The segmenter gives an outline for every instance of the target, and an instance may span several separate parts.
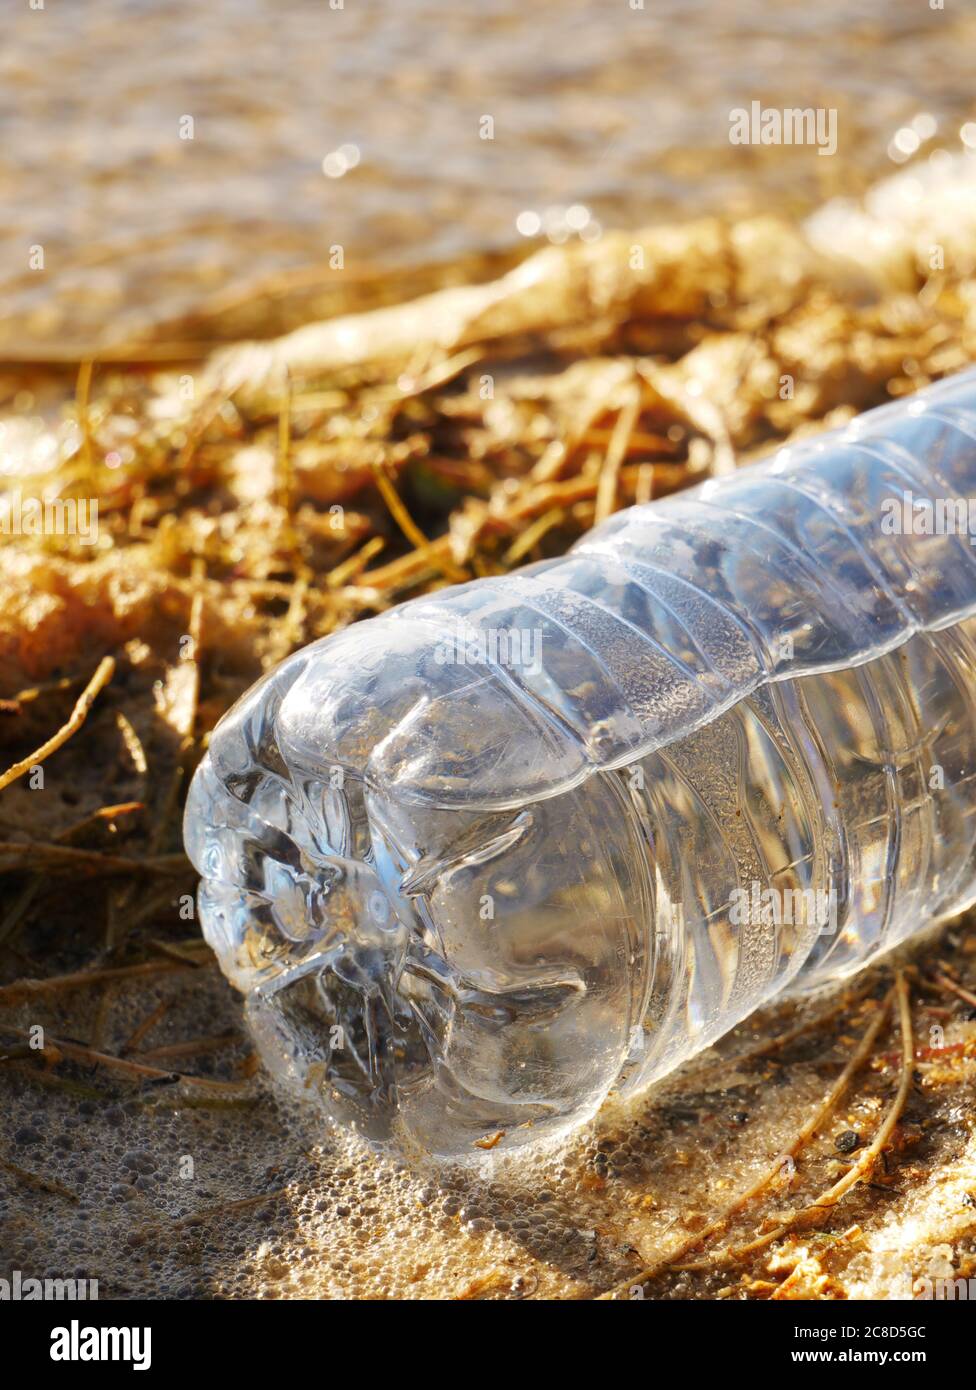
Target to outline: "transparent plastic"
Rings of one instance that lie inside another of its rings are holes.
[[[976,899],[976,553],[968,527],[969,498],[976,498],[976,373],[967,373],[717,482],[613,516],[563,558],[419,598],[303,649],[254,687],[220,723],[190,789],[185,824],[186,847],[202,878],[199,901],[203,930],[229,979],[242,991],[261,1054],[276,1075],[370,1137],[394,1136],[455,1157],[556,1136],[587,1120],[611,1091],[632,1092],[666,1073],[774,996],[845,977],[922,927]]]

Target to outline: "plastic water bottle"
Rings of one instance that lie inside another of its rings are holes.
[[[843,978],[932,921],[976,899],[976,380],[970,372],[729,477],[611,517],[563,558],[419,598],[304,649],[255,686],[219,724],[189,793],[185,830],[188,852],[202,876],[199,901],[203,929],[229,979],[246,994],[249,1020],[267,1065],[280,1077],[371,1137],[393,1135],[454,1156],[556,1136],[587,1120],[611,1091],[629,1093],[671,1070],[774,996]]]

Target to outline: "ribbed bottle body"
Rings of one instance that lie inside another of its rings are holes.
[[[976,899],[976,623],[970,619],[945,630],[917,635],[902,647],[861,666],[769,684],[700,730],[650,755],[622,773],[643,832],[652,899],[653,934],[642,1024],[623,1075],[631,1089],[662,1075],[716,1039],[760,1005],[785,992],[813,989],[846,977],[938,918],[960,911]]]
[[[281,1078],[370,1134],[398,1133],[455,1156],[559,1134],[588,1118],[612,1088],[632,1089],[666,1072],[775,995],[836,980],[973,897],[976,637],[976,374],[971,373],[719,481],[613,517],[563,558],[420,598],[297,653],[242,700],[216,730],[187,802],[186,845],[201,874],[202,925],[227,974],[248,996],[248,1014],[266,1060]]]

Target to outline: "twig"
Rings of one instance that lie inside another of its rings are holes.
[[[909,993],[906,977],[903,971],[899,971],[896,980],[896,991],[902,1047],[902,1067],[898,1091],[873,1141],[849,1171],[811,1206],[805,1210],[809,1212],[835,1205],[846,1192],[868,1173],[892,1134],[906,1103],[913,1078],[914,1048]]]
[[[209,1220],[215,1217],[247,1210],[287,1195],[289,1189],[285,1187],[266,1193],[258,1194],[251,1197],[218,1204],[200,1212],[192,1213],[173,1222],[170,1227],[155,1227],[151,1229],[179,1229]]]
[[[217,1051],[233,1045],[241,1040],[238,1031],[232,1030],[222,1034],[203,1038],[191,1039],[183,1042],[159,1046],[139,1053],[137,1060],[144,1063],[176,1057],[191,1056]]]
[[[406,538],[413,546],[417,554],[422,554],[440,568],[445,577],[456,581],[464,577],[463,573],[452,563],[448,547],[442,549],[431,543],[413,520],[393,484],[388,477],[382,464],[371,461],[370,465],[377,487],[393,518]]]
[[[145,777],[148,772],[148,763],[143,745],[136,731],[123,711],[118,711],[116,715],[116,722],[133,766],[139,777]]]
[[[48,740],[41,747],[0,776],[0,792],[35,766],[42,762],[66,743],[82,726],[94,701],[103,688],[108,684],[115,672],[115,660],[107,656],[102,660],[76,704],[67,722]]]
[[[0,924],[0,946],[11,941],[24,916],[42,887],[42,876],[36,873],[29,879]],[[101,821],[113,820],[121,816],[142,810],[145,806],[140,802],[130,802],[101,808],[70,827],[57,837],[58,843],[67,843]]]
[[[140,1044],[154,1027],[163,1017],[172,1005],[172,999],[168,998],[163,1001],[143,1019],[120,1049],[120,1054],[125,1055],[136,1051]]]
[[[117,1098],[112,1094],[59,1075],[51,1071],[43,1070],[27,1061],[11,1061],[11,1069],[28,1082],[83,1099],[89,1099],[100,1102],[109,1102]]]
[[[194,1076],[161,1069],[146,1063],[101,1052],[83,1045],[55,1038],[48,1038],[47,1045],[56,1048],[65,1058],[90,1065],[102,1067],[140,1080],[169,1080],[220,1091],[240,1089],[240,1082],[229,1082]],[[20,1036],[26,1036],[14,1030]]]
[[[536,545],[547,532],[563,522],[565,514],[562,508],[552,508],[534,521],[521,536],[517,538],[505,553],[504,559],[507,564],[514,565]]]
[[[80,683],[80,677],[65,677],[24,689],[11,698],[10,704],[18,705],[33,702],[45,695],[65,691]]]
[[[29,1171],[7,1159],[0,1159],[0,1167],[9,1172],[20,1180],[33,1187],[64,1197],[73,1202],[77,1203],[80,1199],[77,1193],[53,1179],[47,1178]]]
[[[185,855],[177,853],[137,859],[47,842],[0,841],[0,859],[7,856],[15,856],[28,862],[0,865],[0,872],[23,868],[51,871],[102,873],[108,875],[148,872],[165,874],[191,870]]]
[[[71,826],[56,837],[56,842],[69,844],[77,837],[100,822],[113,821],[119,818],[145,809],[145,804],[140,801],[130,801],[101,807]]]
[[[182,960],[151,961],[130,966],[116,967],[83,971],[41,979],[25,979],[0,987],[0,1007],[18,1004],[30,998],[98,985],[111,980],[130,980],[194,968],[190,960]]]
[[[195,745],[201,683],[200,652],[202,637],[204,586],[206,575],[205,561],[198,555],[193,562],[191,578],[192,584],[188,631],[190,639],[189,656],[184,658],[191,665],[191,678],[188,707],[183,723],[177,760],[159,819],[153,829],[150,841],[151,853],[157,854],[162,844],[175,806],[184,775],[186,758]],[[127,906],[136,885],[130,885],[120,898],[120,907]]]
[[[634,1276],[599,1297],[603,1300],[611,1300],[636,1285],[645,1283],[686,1255],[727,1226],[731,1218],[763,1191],[781,1174],[783,1159],[794,1157],[817,1131],[847,1089],[853,1077],[866,1060],[887,1017],[894,991],[887,995],[841,1074],[819,1107],[801,1128],[791,1143],[753,1185],[740,1195],[716,1218],[700,1231],[687,1238],[683,1243]],[[701,1267],[710,1267],[713,1261],[704,1261]],[[695,1265],[684,1268],[699,1268]]]
[[[914,1063],[914,1046],[907,981],[903,971],[899,971],[896,980],[896,995],[898,1003],[902,1048],[902,1065],[900,1083],[895,1096],[874,1139],[843,1177],[814,1202],[796,1212],[790,1219],[746,1245],[727,1250],[716,1256],[716,1263],[732,1263],[772,1243],[800,1224],[818,1218],[821,1212],[832,1207],[858,1182],[867,1177],[897,1124],[906,1101],[912,1082]]]
[[[369,562],[373,558],[384,549],[385,543],[383,537],[372,537],[344,561],[335,566],[326,576],[326,584],[329,589],[339,588],[349,580],[358,576]]]
[[[934,978],[939,985],[944,989],[948,990],[971,1005],[976,1007],[976,995],[962,986],[958,984],[946,975],[942,974],[937,974]]]
[[[595,505],[594,523],[598,524],[611,514],[616,503],[618,476],[627,448],[629,440],[638,420],[642,400],[640,388],[635,386],[619,413],[600,472]]]
[[[210,963],[206,958],[198,958],[190,953],[188,949],[165,942],[156,938],[152,938],[149,943],[154,950],[175,961],[184,963],[195,969],[199,969]]]
[[[793,1042],[812,1031],[819,1029],[832,1018],[858,1004],[874,987],[873,982],[858,991],[845,993],[822,1010],[803,1020],[792,1028],[740,1053],[734,1053],[722,1058],[723,1062],[736,1067],[783,1050]]]

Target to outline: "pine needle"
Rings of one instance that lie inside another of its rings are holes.
[[[360,574],[369,562],[385,548],[385,542],[382,537],[373,537],[344,561],[334,567],[329,573],[326,580],[327,588],[337,589]]]
[[[942,988],[951,992],[972,1006],[976,1006],[976,994],[966,989],[944,974],[938,974],[933,978]]]
[[[504,557],[505,564],[516,565],[544,537],[546,533],[563,522],[565,518],[564,509],[556,507],[547,511],[533,522],[527,529],[509,548]]]
[[[47,1046],[56,1048],[66,1059],[118,1072],[133,1079],[150,1081],[169,1080],[193,1086],[210,1088],[219,1091],[240,1089],[240,1082],[229,1082],[168,1071],[143,1062],[108,1054],[80,1044],[55,1038],[47,1038]],[[17,1036],[29,1036],[14,1029]]]
[[[888,1015],[894,991],[889,991],[840,1075],[821,1104],[800,1129],[788,1147],[779,1154],[773,1164],[744,1192],[739,1195],[720,1215],[698,1232],[689,1237],[676,1248],[634,1276],[600,1296],[602,1301],[612,1300],[637,1285],[643,1284],[677,1262],[727,1226],[732,1218],[750,1202],[770,1186],[782,1172],[783,1158],[794,1158],[823,1124],[849,1086],[854,1076],[867,1059]],[[714,1262],[723,1262],[720,1255],[714,1261],[710,1260],[686,1268],[710,1268]]]
[[[642,400],[640,388],[636,386],[630,393],[618,416],[599,475],[594,518],[594,524],[599,524],[611,514],[616,507],[619,472],[640,413]]]
[[[155,1026],[165,1015],[172,1005],[172,999],[166,998],[143,1019],[120,1049],[120,1054],[125,1055],[137,1051],[138,1047]]]
[[[34,1173],[21,1167],[8,1159],[0,1159],[0,1167],[31,1187],[64,1197],[75,1203],[81,1201],[78,1194],[57,1181]]]
[[[67,722],[37,750],[0,775],[0,791],[25,774],[34,766],[42,762],[59,749],[82,727],[93,704],[99,693],[111,680],[115,671],[115,660],[107,655],[102,660],[76,704]]]
[[[0,871],[15,869],[29,869],[53,872],[83,873],[109,875],[148,872],[163,874],[171,874],[189,870],[189,863],[183,854],[173,854],[137,859],[49,842],[0,841],[0,859],[13,856],[17,862],[0,866]]]
[[[138,1054],[137,1060],[144,1064],[176,1057],[192,1056],[219,1051],[236,1044],[241,1041],[240,1034],[234,1029],[222,1034],[201,1038],[190,1039],[183,1042],[163,1045],[149,1049]]]
[[[465,577],[451,561],[448,548],[433,546],[411,516],[382,465],[371,460],[370,466],[378,490],[395,522],[418,554],[428,555],[447,578],[456,581]]]
[[[908,987],[904,972],[899,970],[896,980],[895,993],[898,1004],[902,1061],[899,1087],[873,1140],[843,1177],[812,1203],[798,1211],[785,1222],[745,1245],[727,1250],[716,1256],[716,1263],[726,1264],[738,1261],[773,1243],[799,1225],[817,1220],[823,1211],[836,1205],[852,1187],[869,1176],[878,1157],[888,1142],[904,1108],[912,1084],[914,1065],[914,1045]]]
[[[44,979],[22,979],[0,988],[0,1007],[15,1005],[34,997],[65,992],[80,988],[85,988],[116,980],[129,981],[193,968],[193,963],[186,959],[174,960],[152,961],[127,966],[80,971]]]

